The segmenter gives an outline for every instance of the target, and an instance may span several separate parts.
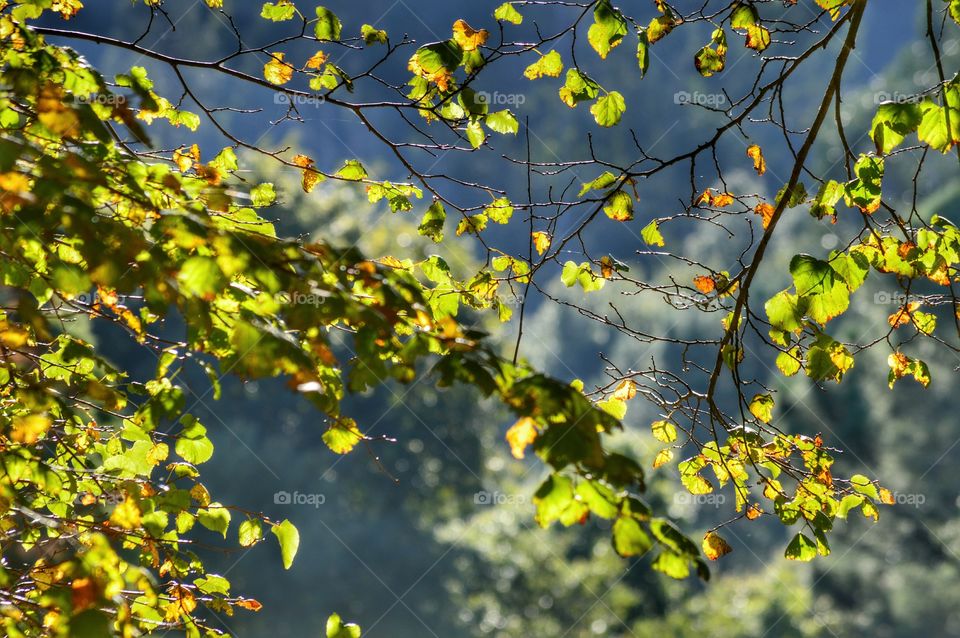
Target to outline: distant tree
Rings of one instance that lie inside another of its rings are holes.
[[[658,551],[652,567],[675,578],[710,574],[705,564],[731,551],[717,530],[733,521],[768,516],[802,527],[786,547],[786,558],[805,561],[830,552],[827,532],[856,507],[870,519],[894,497],[867,476],[833,477],[834,449],[822,439],[782,432],[774,420],[775,395],[750,376],[748,364],[772,361],[783,374],[839,383],[865,347],[889,345],[889,385],[906,376],[929,385],[929,367],[907,352],[917,338],[957,352],[957,340],[937,330],[938,308],[946,309],[960,337],[955,291],[960,232],[948,219],[890,205],[881,190],[886,163],[915,161],[919,173],[960,144],[960,81],[946,75],[939,42],[960,18],[960,2],[926,3],[926,28],[936,80],[925,90],[879,104],[869,132],[874,151],[854,152],[840,115],[841,85],[869,0],[706,2],[686,15],[663,0],[630,16],[607,0],[507,2],[478,30],[457,19],[447,40],[419,46],[376,25],[344,25],[333,10],[280,0],[260,6],[261,18],[279,24],[272,44],[247,47],[230,13],[250,7],[206,0],[235,29],[236,49],[215,60],[191,60],[143,44],[154,24],[177,19],[160,0],[146,0],[148,22],[127,39],[52,26],[51,13],[69,20],[84,8],[79,0],[0,0],[0,186],[0,271],[4,285],[0,335],[2,564],[0,606],[8,635],[130,635],[172,629],[217,635],[208,615],[261,607],[206,570],[194,547],[207,547],[195,524],[249,547],[273,535],[289,568],[300,542],[293,524],[220,503],[204,488],[199,468],[214,449],[191,409],[208,396],[217,397],[220,376],[282,377],[328,417],[324,441],[337,454],[377,442],[339,408],[343,396],[392,380],[409,383],[429,370],[439,384],[463,382],[500,399],[520,417],[505,436],[517,458],[530,447],[553,471],[534,496],[538,523],[571,525],[593,516],[612,520],[612,545],[624,557]],[[632,131],[636,160],[622,167],[587,143],[588,159],[501,158],[485,151],[499,136],[520,134],[520,100],[478,88],[486,68],[505,59],[523,59],[529,80],[564,77],[558,98],[571,109],[584,102],[598,127],[615,127],[632,103],[588,74],[582,38],[602,61],[625,42],[635,43],[639,75],[654,74],[656,44],[678,29],[706,29],[708,43],[690,56],[702,77],[721,76],[729,57],[728,34],[746,38],[734,79],[753,76],[743,95],[678,93],[676,99],[712,110],[724,122],[698,145],[665,159],[644,152],[653,142]],[[277,197],[273,184],[246,182],[238,152],[259,153],[300,172],[306,194],[326,179],[357,183],[370,201],[407,215],[419,206],[420,233],[438,243],[473,237],[483,254],[479,272],[460,273],[440,257],[364,256],[356,249],[277,236],[264,211]],[[229,96],[209,104],[196,87],[204,74],[260,88],[284,99],[290,120],[309,102],[356,117],[408,174],[404,181],[382,180],[356,158],[328,166],[300,152],[265,149],[245,137]],[[548,378],[519,361],[525,310],[534,292],[645,343],[662,343],[676,350],[682,370],[608,366],[609,382],[593,389]],[[696,544],[644,502],[641,461],[610,450],[608,442],[638,395],[662,412],[651,433],[666,446],[651,460],[654,468],[677,462],[683,487],[698,496],[732,485],[736,512]],[[673,177],[688,174],[676,214],[646,220],[638,234],[647,254],[677,263],[679,276],[646,282],[590,241],[590,230],[607,222],[631,228],[640,191],[649,179]],[[824,259],[800,252],[790,263],[791,286],[768,299],[749,298],[785,211],[803,206],[820,222],[850,215],[858,223]],[[650,334],[618,311],[548,294],[541,282],[554,278],[589,295],[609,285],[680,308],[723,316],[716,335]],[[903,290],[882,334],[844,343],[825,331],[872,271]],[[72,327],[88,321],[111,325],[157,360],[154,378],[139,379],[113,365]],[[161,95],[140,65],[108,81],[70,46],[100,44],[169,67],[181,94]],[[672,227],[691,223],[718,227],[736,250],[730,272],[668,248]],[[526,195],[433,168],[440,153],[477,154],[475,162],[525,171]],[[732,142],[758,177],[784,172],[769,195],[731,192],[724,177],[723,145]],[[809,122],[784,97],[796,70],[812,63],[827,70]],[[518,342],[504,355],[465,321],[471,309],[518,321]],[[845,148],[838,176],[811,166],[811,153],[827,126],[834,126]],[[151,143],[147,130],[158,119],[190,132],[179,149],[165,150]],[[204,120],[229,144],[210,157],[191,136]],[[511,223],[523,237],[522,246],[493,246],[490,228]],[[178,381],[195,365],[208,373],[211,387],[198,392]],[[559,183],[573,167],[598,174],[585,184]],[[327,636],[360,635],[334,616]],[[384,133],[385,117],[402,122],[403,138]],[[538,14],[563,27],[544,33],[532,19]],[[766,151],[750,135],[773,129]]]

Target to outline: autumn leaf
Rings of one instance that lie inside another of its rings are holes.
[[[725,192],[713,196],[712,201],[713,205],[719,208],[723,208],[730,205],[734,202],[734,197],[731,193]]]
[[[264,78],[269,82],[276,85],[281,85],[285,84],[291,80],[294,71],[293,67],[284,62],[285,53],[269,53],[270,61],[264,65]]]
[[[630,379],[624,379],[617,387],[613,394],[613,398],[626,401],[634,398],[637,393],[636,385],[634,381]]]
[[[894,328],[909,324],[913,313],[922,305],[918,302],[910,302],[896,311],[888,317],[888,324]]]
[[[746,153],[748,157],[752,159],[754,168],[758,175],[761,176],[766,172],[766,162],[761,150],[760,146],[754,144],[748,147]]]
[[[724,539],[714,532],[710,531],[705,535],[702,544],[702,548],[704,553],[707,558],[713,561],[717,560],[721,557],[732,552],[732,547]]]
[[[710,294],[716,290],[716,280],[711,276],[700,275],[693,278],[693,282],[698,291],[704,294]]]
[[[532,233],[533,242],[534,246],[538,253],[540,255],[544,254],[549,248],[551,244],[551,238],[548,232],[540,231],[536,231]]]
[[[195,163],[199,163],[200,159],[200,151],[197,144],[193,144],[188,148],[180,148],[174,151],[173,158],[174,162],[182,173],[186,173]]]
[[[305,64],[305,68],[310,69],[318,70],[328,61],[328,55],[322,51],[318,51],[311,56]]]
[[[531,444],[536,440],[538,433],[535,421],[529,417],[523,417],[507,430],[506,439],[510,446],[512,455],[518,459],[524,458],[526,447]]]
[[[262,608],[262,604],[255,599],[242,599],[237,601],[236,601],[235,605],[242,608],[255,612],[259,612]]]
[[[324,179],[323,175],[314,168],[314,160],[307,156],[298,153],[292,160],[293,164],[303,169],[301,183],[304,192],[309,193],[313,190],[316,185]]]
[[[453,26],[453,39],[460,45],[463,50],[468,52],[475,50],[481,46],[487,41],[489,34],[486,29],[475,30],[469,26],[467,22],[462,19],[458,19]]]
[[[768,228],[773,218],[775,211],[775,207],[769,203],[761,202],[754,209],[755,213],[761,216],[762,220],[762,226],[765,231]]]

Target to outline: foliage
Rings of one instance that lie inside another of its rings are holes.
[[[326,6],[306,11],[284,0],[262,6],[263,20],[291,24],[295,35],[209,63],[177,58],[129,41],[44,26],[50,10],[69,20],[83,7],[79,2],[20,1],[1,4],[0,182],[4,186],[2,262],[7,308],[0,320],[4,471],[0,484],[6,536],[1,581],[5,627],[10,635],[95,635],[179,628],[191,635],[216,632],[198,608],[217,613],[259,609],[259,602],[232,593],[226,578],[206,571],[192,544],[236,532],[243,548],[273,537],[288,568],[297,552],[300,536],[291,523],[218,503],[199,479],[214,449],[177,379],[193,366],[206,371],[215,395],[222,373],[248,378],[280,377],[328,417],[323,440],[337,454],[375,442],[340,406],[346,392],[361,392],[389,380],[410,383],[431,367],[439,385],[464,382],[510,406],[519,419],[506,436],[517,458],[530,448],[552,471],[533,497],[540,526],[609,519],[613,549],[627,558],[655,550],[652,568],[676,578],[710,574],[700,552],[715,560],[732,549],[714,527],[698,544],[641,498],[645,485],[641,461],[611,450],[608,443],[639,396],[662,412],[650,430],[663,445],[652,465],[676,464],[682,486],[696,496],[731,489],[738,518],[751,522],[763,515],[801,526],[785,549],[786,559],[805,561],[831,553],[827,533],[853,510],[874,520],[893,495],[866,475],[833,476],[835,452],[822,437],[781,432],[773,392],[741,374],[752,358],[773,360],[783,374],[840,383],[867,345],[889,342],[889,385],[908,375],[925,387],[932,382],[927,363],[903,350],[916,338],[956,349],[937,329],[936,306],[956,307],[952,289],[960,253],[960,231],[945,217],[899,212],[882,198],[885,171],[903,156],[949,153],[960,143],[960,82],[944,76],[929,0],[928,31],[940,80],[909,104],[880,104],[869,130],[876,152],[844,150],[845,180],[819,176],[810,192],[800,179],[826,119],[841,98],[841,83],[868,1],[817,0],[830,24],[823,35],[799,47],[772,80],[760,82],[769,58],[762,58],[754,87],[721,112],[726,121],[707,142],[664,161],[644,153],[629,167],[593,158],[599,174],[578,193],[521,201],[501,188],[422,170],[412,151],[484,152],[499,136],[519,134],[522,122],[511,109],[497,109],[478,88],[484,67],[503,58],[523,58],[526,78],[542,83],[564,76],[558,98],[571,109],[584,101],[599,128],[616,128],[631,104],[626,96],[577,65],[572,43],[580,32],[602,61],[636,33],[639,74],[654,75],[653,47],[676,30],[710,25],[709,42],[691,56],[701,76],[723,76],[730,51],[725,28],[745,36],[745,48],[760,57],[790,50],[775,34],[805,35],[805,24],[763,16],[752,1],[685,16],[661,0],[648,23],[602,0],[577,5],[504,3],[484,29],[457,19],[447,40],[418,46],[405,62],[410,81],[388,101],[352,100],[378,81],[375,70],[411,44],[371,25],[348,25]],[[609,383],[592,389],[548,377],[517,361],[497,353],[465,319],[471,311],[494,311],[502,322],[512,319],[511,299],[525,299],[549,273],[579,295],[624,286],[723,317],[717,338],[655,336],[576,301],[562,301],[586,316],[645,340],[680,344],[689,376],[611,367]],[[280,237],[264,212],[278,197],[273,183],[246,184],[237,150],[262,153],[299,172],[306,194],[325,180],[358,183],[370,202],[407,214],[429,193],[419,230],[441,244],[448,217],[456,218],[455,236],[473,237],[487,256],[478,272],[458,272],[439,256],[367,258],[356,250]],[[329,167],[306,155],[267,151],[234,135],[191,89],[184,66],[219,73],[295,99],[319,101],[354,115],[412,176],[411,182],[382,180],[356,157]],[[591,256],[582,237],[596,223],[631,224],[640,216],[638,191],[650,179],[678,164],[690,164],[691,185],[680,214],[640,221],[645,245],[670,246],[670,223],[707,220],[720,225],[760,217],[763,231],[755,242],[752,228],[735,273],[712,268],[690,256],[667,254],[689,267],[691,285],[641,281],[612,255]],[[794,71],[842,39],[812,125],[788,126],[784,112],[770,122],[786,136],[804,129],[787,161],[755,144],[743,145],[757,175],[774,181],[775,197],[730,193],[718,164],[715,184],[697,183],[697,162],[779,98]],[[818,221],[858,215],[864,228],[824,258],[798,252],[789,264],[790,286],[764,301],[764,315],[751,308],[749,292],[785,211],[806,206]],[[936,291],[891,313],[886,337],[864,344],[844,342],[827,331],[870,275]],[[172,66],[185,94],[179,102],[163,96],[139,65],[109,82],[57,38],[107,44]],[[142,380],[114,366],[68,326],[79,317],[113,325],[157,360],[154,377]],[[155,120],[195,132],[204,118],[232,142],[206,161],[190,136],[174,151],[155,149],[146,131]],[[387,138],[371,116],[376,111],[418,115],[440,131],[409,123],[415,143]],[[575,16],[559,33],[504,35],[524,25],[528,9]],[[494,227],[525,224],[526,251],[492,245]],[[359,73],[328,53],[335,47],[349,56],[378,55]],[[246,53],[262,53],[260,76],[231,63]],[[557,222],[572,211],[587,212],[570,232]],[[547,168],[529,158],[521,163],[530,178]],[[356,635],[332,618],[327,635]],[[777,180],[773,163],[786,166],[790,178]],[[584,162],[563,160],[549,169],[561,171]],[[152,16],[167,10],[146,0]],[[894,344],[894,330],[911,336]]]

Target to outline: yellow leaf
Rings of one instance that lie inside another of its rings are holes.
[[[758,504],[753,504],[748,507],[746,513],[746,518],[749,520],[754,520],[760,517],[763,513]]]
[[[463,19],[458,19],[453,26],[453,39],[460,45],[463,50],[468,52],[475,50],[486,42],[489,34],[486,29],[474,30]]]
[[[748,147],[746,153],[753,161],[754,168],[758,175],[762,176],[766,171],[766,163],[761,150],[760,146],[755,144]]]
[[[174,585],[170,593],[173,599],[166,608],[165,615],[166,622],[174,622],[180,617],[181,613],[188,616],[193,612],[197,605],[194,594],[188,589],[179,585]]]
[[[658,468],[670,462],[673,458],[674,454],[672,448],[666,448],[659,451],[654,460],[653,465],[654,469]]]
[[[632,379],[624,379],[617,387],[612,397],[621,400],[629,400],[635,397],[637,393],[636,385]]]
[[[136,501],[128,495],[121,503],[116,506],[109,520],[111,525],[125,529],[132,530],[140,526],[141,522],[141,511]]]
[[[886,505],[895,505],[895,499],[893,493],[889,489],[885,488],[880,488],[879,491],[880,502]]]
[[[73,136],[79,133],[79,119],[77,115],[64,101],[63,88],[48,81],[41,90],[37,100],[37,111],[39,121],[52,132],[64,136]]]
[[[173,158],[174,162],[182,173],[186,172],[192,167],[194,163],[200,161],[200,151],[197,144],[193,144],[190,148],[181,148],[174,151]]]
[[[664,443],[673,443],[677,437],[677,432],[676,427],[671,421],[665,420],[661,420],[653,423],[651,427],[653,435],[656,439]]]
[[[26,345],[29,339],[29,333],[23,328],[19,326],[9,324],[4,321],[0,321],[0,343],[9,348],[15,349]]]
[[[324,179],[322,174],[314,169],[314,160],[306,155],[298,154],[293,158],[292,163],[297,166],[303,168],[301,184],[303,189],[306,193],[310,193],[317,184]]]
[[[547,232],[537,231],[532,233],[534,245],[539,255],[544,254],[549,248],[551,244],[551,237]]]
[[[714,561],[731,552],[732,548],[724,539],[714,532],[710,531],[705,535],[702,544],[702,548],[707,558]]]
[[[19,416],[14,418],[10,437],[12,441],[26,445],[30,445],[34,443],[49,429],[51,422],[47,416],[39,414],[29,414],[31,415]]]
[[[506,434],[506,439],[510,446],[512,455],[518,459],[524,458],[526,447],[531,444],[536,440],[538,434],[535,421],[529,417],[522,417],[512,426],[508,430]]]
[[[264,66],[264,76],[267,81],[276,85],[282,85],[290,81],[293,75],[294,68],[283,61],[285,56],[285,53],[270,53],[271,60]]]

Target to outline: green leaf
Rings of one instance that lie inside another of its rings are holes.
[[[564,86],[559,89],[559,95],[564,104],[571,108],[576,107],[579,102],[592,100],[596,98],[600,90],[600,86],[588,76],[575,68],[570,68],[567,72]]]
[[[601,58],[605,59],[611,50],[620,44],[628,31],[628,24],[622,13],[612,6],[610,0],[599,0],[594,11],[594,22],[588,30],[588,41]]]
[[[517,10],[511,2],[505,2],[498,7],[494,12],[494,16],[497,20],[511,23],[517,25],[521,24],[523,20],[523,17]]]
[[[338,614],[332,614],[328,619],[326,625],[326,638],[361,638],[361,628],[357,625],[352,623],[344,624]]]
[[[364,437],[353,419],[343,418],[333,422],[322,436],[324,443],[334,452],[338,454],[348,454]]]
[[[801,298],[786,291],[782,291],[765,303],[765,308],[769,323],[775,328],[787,332],[798,332],[802,327],[802,320],[807,310],[809,303],[806,297]]]
[[[605,214],[611,219],[617,221],[625,222],[633,220],[634,202],[632,196],[621,190],[613,192],[607,199],[606,204],[603,209]]]
[[[210,574],[205,577],[197,578],[195,584],[201,592],[209,595],[216,594],[220,594],[227,597],[229,594],[230,582],[225,578],[215,574]]]
[[[613,398],[597,403],[597,407],[619,420],[625,418],[627,411],[627,405],[625,401],[614,398]]]
[[[619,92],[613,91],[597,100],[590,110],[598,124],[603,127],[612,127],[619,123],[626,108],[625,100]]]
[[[615,550],[620,556],[627,557],[643,555],[651,549],[653,545],[652,541],[636,519],[632,517],[622,516],[615,521],[612,531],[612,540]]]
[[[790,560],[794,560],[806,562],[813,560],[817,555],[817,545],[802,533],[798,533],[793,538],[785,550],[785,557]]]
[[[606,171],[592,181],[583,184],[579,192],[579,196],[582,197],[588,192],[592,190],[600,190],[608,187],[612,185],[617,181],[617,177],[610,171]]]
[[[905,136],[917,130],[923,118],[923,114],[918,104],[910,103],[887,102],[880,105],[871,125],[871,137],[875,142],[878,153],[885,154],[889,153],[902,142]]]
[[[638,65],[640,70],[641,78],[644,78],[649,68],[650,59],[649,50],[650,42],[645,29],[641,29],[638,34],[638,42],[637,55]]]
[[[231,519],[231,515],[228,509],[217,503],[211,503],[205,508],[199,509],[197,513],[197,519],[205,528],[222,534],[225,539]]]
[[[659,229],[659,225],[657,220],[652,220],[649,224],[642,229],[641,234],[642,239],[647,245],[663,247],[665,244],[664,239]]]
[[[798,296],[807,300],[806,314],[812,319],[822,325],[846,311],[849,306],[850,291],[845,282],[829,263],[804,254],[794,256],[790,264],[790,270]]]
[[[498,133],[505,134],[517,134],[519,129],[519,123],[513,114],[508,110],[503,110],[498,112],[492,113],[486,116],[485,121],[488,127]]]
[[[533,501],[536,508],[536,520],[541,527],[547,527],[553,522],[561,519],[574,500],[574,491],[572,481],[568,478],[559,474],[551,474],[535,493]]]
[[[472,118],[467,125],[466,132],[468,139],[474,149],[478,148],[485,142],[486,135],[480,124],[479,119],[475,118]]]
[[[800,369],[802,364],[801,357],[801,350],[797,347],[795,347],[787,352],[781,352],[776,359],[776,364],[779,370],[786,376],[794,376]]]
[[[296,527],[288,520],[284,520],[279,524],[274,526],[271,531],[278,540],[281,552],[282,562],[285,569],[290,569],[299,547],[300,541],[299,533]]]
[[[250,195],[253,205],[258,208],[272,205],[276,198],[276,195],[273,183],[262,183],[251,189]]]
[[[876,485],[865,476],[860,474],[856,474],[851,477],[850,480],[851,487],[858,493],[869,497],[875,500],[879,500],[879,494]]]
[[[836,514],[841,518],[846,519],[851,510],[859,506],[864,502],[864,497],[857,495],[847,494],[841,501]]]
[[[489,220],[499,224],[507,224],[510,220],[514,211],[514,208],[508,199],[504,197],[500,197],[484,208],[483,214],[487,216]]]
[[[295,5],[290,2],[283,0],[279,0],[276,4],[272,3],[266,3],[262,6],[261,17],[273,21],[285,21],[293,18],[295,11]]]
[[[262,540],[262,522],[258,519],[248,519],[240,523],[238,534],[238,542],[243,547],[249,547]]]
[[[428,237],[436,243],[440,243],[443,239],[443,233],[446,216],[445,208],[440,200],[436,200],[427,210],[424,215],[418,228],[418,232],[422,235]]]
[[[336,172],[336,176],[349,181],[360,181],[368,177],[368,173],[362,164],[357,160],[352,159],[346,161],[344,165]]]
[[[189,259],[184,263],[177,277],[182,292],[188,296],[211,299],[223,289],[226,279],[217,263],[213,258],[196,256]]]
[[[317,21],[314,28],[315,37],[322,40],[333,41],[338,41],[341,37],[342,25],[340,19],[330,10],[319,5],[316,9]]]
[[[563,69],[563,62],[560,55],[557,51],[553,50],[542,56],[534,63],[525,68],[524,75],[527,79],[534,80],[546,76],[558,78]]]
[[[178,455],[188,462],[195,465],[208,461],[212,456],[214,447],[206,435],[206,428],[199,423],[194,417],[187,415],[181,420],[184,426],[175,443],[175,450]]]
[[[772,419],[772,415],[775,404],[773,397],[768,394],[758,395],[754,396],[749,405],[749,411],[753,416],[764,423],[769,423]]]
[[[388,44],[388,35],[385,30],[377,29],[371,25],[367,24],[363,24],[361,28],[361,35],[366,45],[378,44]]]

